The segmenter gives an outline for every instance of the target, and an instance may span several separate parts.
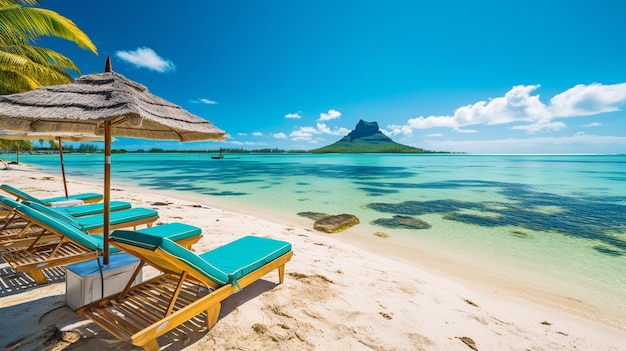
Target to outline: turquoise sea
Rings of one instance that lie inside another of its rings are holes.
[[[112,156],[112,186],[132,185],[145,188],[178,192],[232,208],[255,209],[295,222],[312,221],[297,215],[307,211],[332,214],[349,213],[356,215],[362,222],[339,237],[366,244],[380,253],[405,259],[417,259],[425,252],[438,255],[479,275],[536,292],[533,296],[550,295],[569,302],[565,308],[626,330],[626,187],[626,155],[261,155],[245,155],[237,159],[212,160],[209,154],[117,154]],[[65,154],[65,168],[69,178],[100,182],[102,178],[103,155]],[[19,160],[45,172],[60,174],[58,156],[22,155]],[[430,225],[428,229],[390,228],[394,215],[420,219]]]

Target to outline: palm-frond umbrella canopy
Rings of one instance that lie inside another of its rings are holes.
[[[110,173],[111,135],[123,137],[166,140],[178,140],[183,142],[209,140],[219,141],[227,138],[228,134],[216,127],[209,121],[192,114],[178,106],[150,93],[146,87],[112,71],[108,57],[104,73],[81,76],[72,83],[61,85],[45,87],[22,93],[0,96],[0,130],[32,132],[65,132],[104,135],[105,147],[104,178],[104,233],[109,233]],[[104,263],[108,265],[108,235],[104,235]]]
[[[64,164],[62,140],[68,140],[77,142],[82,141],[103,141],[104,137],[93,134],[80,134],[64,132],[51,132],[47,133],[41,132],[15,132],[0,130],[0,139],[9,140],[31,140],[54,139],[58,141],[59,154],[65,195],[66,199],[69,198]]]

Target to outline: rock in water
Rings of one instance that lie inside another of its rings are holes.
[[[334,233],[342,231],[359,223],[359,219],[355,216],[351,214],[341,214],[339,215],[333,215],[327,216],[318,220],[314,224],[314,229],[328,233]]]

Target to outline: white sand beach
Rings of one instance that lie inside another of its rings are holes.
[[[284,284],[278,285],[278,274],[272,273],[225,300],[216,327],[208,331],[190,323],[184,330],[169,333],[158,340],[163,350],[518,350],[626,350],[626,330],[615,328],[525,299],[523,290],[511,295],[487,285],[471,284],[458,278],[463,275],[448,276],[418,264],[393,259],[349,244],[335,236],[315,231],[312,227],[288,225],[277,219],[221,208],[218,199],[211,203],[129,188],[112,180],[112,199],[132,202],[133,206],[157,209],[161,215],[157,223],[182,222],[202,227],[204,237],[194,247],[195,252],[204,252],[246,235],[269,237],[290,242],[293,246],[294,257],[287,265]],[[65,303],[65,282],[63,268],[50,272],[51,284],[37,285],[22,275],[13,273],[6,263],[0,260],[0,343],[5,350],[134,350],[138,348],[117,339],[86,319],[77,316]],[[11,170],[0,170],[0,182],[13,185],[41,197],[62,196],[61,176],[36,172],[23,165],[13,166]],[[102,184],[69,181],[70,192],[102,192]],[[153,269],[143,269],[146,276],[157,274]]]

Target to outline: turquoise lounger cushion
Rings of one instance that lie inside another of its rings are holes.
[[[91,230],[102,228],[104,223],[103,214],[80,217],[73,217],[54,208],[31,202],[25,202],[29,207],[33,208],[42,213],[70,224],[75,227],[83,231],[87,232]],[[116,225],[146,218],[157,217],[159,213],[155,210],[144,208],[133,208],[114,212],[110,212],[110,225]]]
[[[166,238],[176,242],[185,239],[196,236],[201,235],[202,229],[198,227],[191,225],[177,222],[169,223],[142,229],[137,230],[137,232],[159,237]]]
[[[132,208],[129,209],[110,213],[110,224],[115,225],[152,217],[158,217],[158,212],[155,210],[144,208]],[[75,223],[78,228],[84,231],[87,231],[103,227],[103,215],[92,215],[94,216],[79,217],[73,219],[72,223]]]
[[[20,197],[32,202],[41,203],[39,204],[45,205],[51,202],[63,201],[67,200],[64,196],[44,199],[40,199],[33,196],[21,190],[6,184],[1,184],[0,188],[8,192],[9,193],[19,195]],[[69,195],[69,199],[89,200],[100,199],[103,197],[101,194],[93,193],[84,193],[80,194]]]
[[[36,210],[47,215],[66,222],[71,224],[77,226],[74,222],[75,218],[62,211],[58,211],[57,209],[47,206],[41,204],[36,202],[28,201],[23,201],[23,204]]]
[[[288,252],[291,251],[291,244],[286,242],[272,239],[249,236],[242,238],[203,254],[197,255],[166,238],[159,237],[131,231],[117,230],[112,233],[111,237],[118,241],[147,249],[154,250],[158,247],[184,262],[209,279],[219,285],[230,283],[237,285],[237,279],[257,269]]]
[[[22,204],[20,204],[20,203],[11,199],[7,198],[3,196],[0,196],[0,204],[2,204],[7,210],[14,209]]]
[[[42,212],[68,222],[72,222],[77,217],[82,217],[90,215],[102,214],[104,208],[103,203],[91,204],[69,207],[49,207],[36,202],[27,201],[23,201],[23,204],[36,209]],[[130,203],[119,201],[114,201],[110,203],[111,212],[129,209],[132,207]]]
[[[234,283],[240,278],[248,274],[281,256],[291,251],[291,244],[287,242],[272,239],[253,236],[246,236],[223,246],[199,255],[202,259],[216,267],[220,270],[228,275],[229,281]]]
[[[59,211],[64,212],[73,217],[79,217],[103,213],[104,207],[104,203],[97,203],[93,204],[88,204],[79,206],[54,208]],[[132,207],[131,203],[127,202],[119,201],[110,201],[110,211],[118,211],[128,209]]]
[[[165,237],[147,234],[139,231],[116,230],[111,233],[111,238],[123,243],[154,251],[157,248],[161,248],[169,254],[184,262],[217,284],[222,285],[228,283],[228,275],[221,271],[192,252],[186,249]]]
[[[93,250],[103,250],[103,242],[100,240],[82,232],[77,228],[67,223],[46,215],[28,206],[20,205],[15,209],[24,216],[42,224],[43,225],[49,227],[52,231],[65,236],[69,239]]]

